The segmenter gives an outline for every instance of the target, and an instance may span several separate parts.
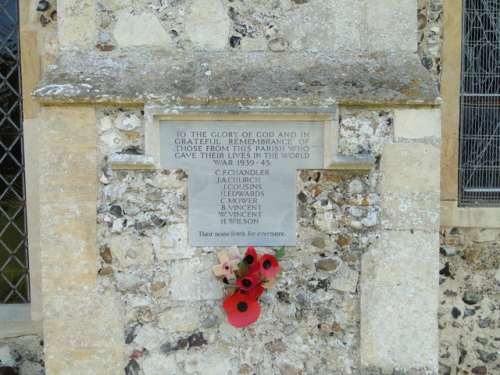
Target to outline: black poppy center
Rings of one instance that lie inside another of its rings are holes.
[[[237,309],[239,312],[243,312],[247,311],[248,307],[248,304],[245,302],[242,301],[237,304]]]
[[[249,287],[253,284],[252,283],[251,281],[247,279],[243,279],[242,284],[243,286],[248,288]]]
[[[246,255],[244,259],[245,263],[247,263],[249,265],[253,263],[254,259],[255,258],[251,255]]]
[[[271,268],[272,264],[273,263],[269,260],[265,260],[263,263],[263,268],[267,270],[267,269]]]

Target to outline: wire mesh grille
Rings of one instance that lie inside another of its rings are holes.
[[[460,155],[459,164],[459,206],[500,206],[500,0],[464,0],[463,5],[462,63],[461,94]]]
[[[24,182],[23,142],[22,137],[22,110],[20,78],[18,16],[18,7],[17,0],[0,0],[0,303],[24,303],[29,301],[29,280],[26,225]]]

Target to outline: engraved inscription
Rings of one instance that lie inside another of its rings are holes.
[[[295,244],[295,186],[296,170],[300,168],[321,168],[323,155],[323,123],[309,122],[234,122],[212,121],[201,122],[165,121],[161,125],[162,168],[184,168],[189,170],[189,243],[194,246],[265,245]]]

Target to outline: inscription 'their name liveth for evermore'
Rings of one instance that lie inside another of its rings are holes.
[[[164,121],[161,127],[161,162],[163,168],[182,168],[189,171],[189,243],[193,246],[265,245],[269,246],[295,244],[295,187],[297,168],[321,168],[323,157],[323,123],[309,122],[250,122],[204,121],[195,122],[179,121]]]

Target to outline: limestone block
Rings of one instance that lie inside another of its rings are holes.
[[[383,175],[381,183],[381,196],[389,194],[401,192],[430,193],[438,192],[440,185],[440,151],[439,147],[427,144],[418,143],[414,144],[395,143],[386,145],[382,154],[381,171]]]
[[[191,307],[181,307],[177,308],[172,308],[159,315],[158,320],[158,326],[165,329],[169,332],[190,332],[195,330],[199,327],[198,319],[200,311],[199,308]]]
[[[60,107],[54,107],[44,110],[40,120],[42,124],[39,143],[39,192],[40,202],[54,202],[91,200],[96,201],[96,180],[91,176],[96,176],[96,160],[95,113],[94,109],[80,108],[76,107],[71,109]]]
[[[220,0],[206,0],[202,2],[192,2],[188,14],[186,14],[185,27],[186,37],[192,41],[193,45],[196,50],[224,50],[229,44],[229,35],[231,24],[227,11]]]
[[[394,136],[397,138],[415,139],[433,137],[431,138],[439,139],[441,135],[440,129],[441,117],[441,113],[440,109],[428,108],[423,108],[419,109],[394,109]]]
[[[187,260],[181,260],[171,263],[170,268],[171,283],[170,287],[171,293],[171,299],[174,301],[195,301],[221,299],[224,295],[223,283],[215,278],[212,272],[212,267],[217,264],[217,260],[214,255],[204,256],[205,257],[194,258]]]
[[[382,196],[381,201],[381,223],[383,229],[402,230],[420,230],[437,232],[439,230],[440,218],[440,197],[438,192],[431,193],[396,193]]]
[[[433,233],[402,231],[383,231],[380,238],[362,258],[361,283],[361,364],[363,368],[373,367],[392,372],[395,369],[426,369],[437,372],[438,335],[437,324],[438,296],[438,268],[439,264],[438,253],[439,243],[438,232]]]
[[[363,27],[364,0],[342,0],[333,2],[329,0],[318,0],[318,1],[306,3],[296,7],[294,10],[278,21],[278,27],[280,34],[289,42],[291,50],[310,50],[316,52],[335,51],[339,49],[348,50],[360,50],[362,45],[361,31]]]
[[[170,50],[174,48],[174,43],[166,30],[165,30],[156,16],[150,13],[134,14],[128,9],[117,13],[117,20],[113,34],[114,38],[120,47],[148,47],[156,49],[161,49]]]
[[[366,21],[363,38],[367,46],[371,46],[372,49],[384,51],[399,50],[410,51],[416,51],[417,45],[417,11],[417,3],[412,0],[369,0],[364,2],[366,7]]]
[[[97,2],[93,0],[59,0],[57,3],[58,21],[57,19],[59,42],[61,50],[87,50],[95,47],[97,34],[96,30],[97,26],[97,17],[98,15],[96,7]]]
[[[67,297],[56,300],[59,305],[55,311],[53,307],[49,311],[53,313],[59,311],[57,315],[47,315],[44,321],[45,361],[47,374],[75,374],[92,373],[123,374],[123,368],[122,364],[124,348],[122,322],[115,317],[123,315],[121,304],[116,295],[99,295],[93,291],[75,298]],[[99,357],[99,361],[94,360]]]

